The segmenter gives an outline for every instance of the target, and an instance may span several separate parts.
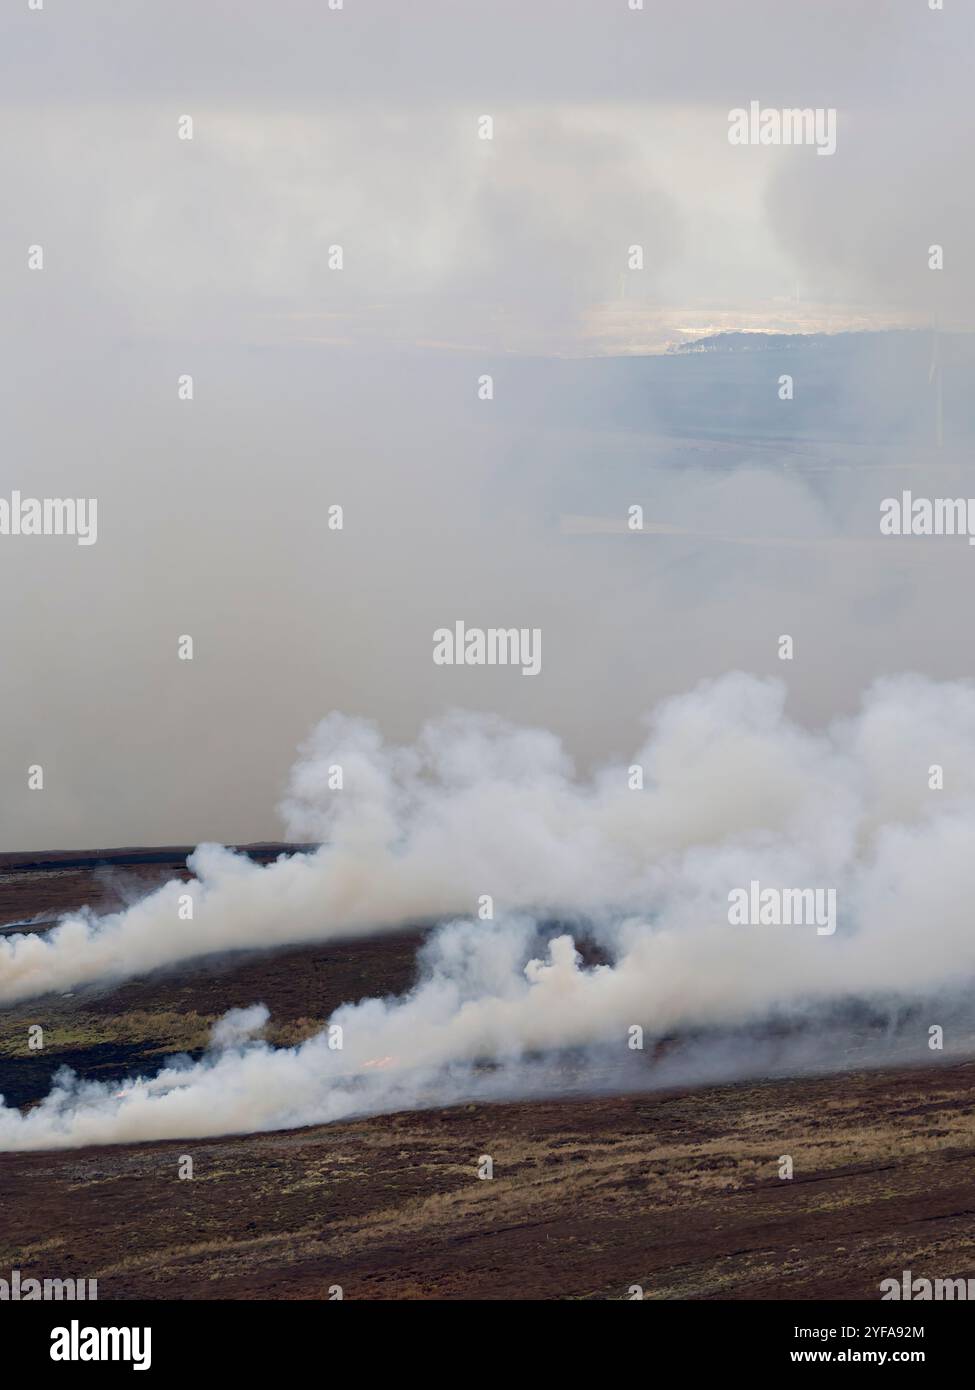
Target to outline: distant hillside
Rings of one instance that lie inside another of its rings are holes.
[[[85,869],[98,867],[182,863],[196,846],[185,845],[138,848],[130,847],[73,851],[0,852],[0,874],[43,869]],[[280,855],[313,850],[316,845],[262,842],[230,847],[256,861],[265,862],[276,858]]]
[[[682,354],[704,352],[767,351],[808,347],[834,346],[839,339],[862,340],[875,335],[865,333],[851,333],[835,334],[813,333],[805,334],[769,333],[758,331],[729,331],[714,334],[671,346],[667,351],[672,354]]]

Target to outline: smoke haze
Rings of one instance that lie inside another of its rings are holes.
[[[217,1025],[212,1054],[115,1087],[65,1080],[31,1112],[0,1111],[0,1145],[39,1147],[276,1128],[472,1094],[507,1094],[561,1087],[565,1078],[538,1065],[575,1049],[619,1049],[623,1063],[628,1029],[637,1024],[652,1038],[753,1024],[783,1015],[807,1020],[850,1001],[883,1008],[962,999],[975,969],[969,905],[975,897],[975,689],[914,677],[886,680],[867,694],[861,712],[817,736],[784,717],[782,684],[731,674],[661,707],[635,760],[580,784],[553,736],[459,714],[428,730],[414,748],[385,748],[373,726],[335,716],[320,726],[292,775],[287,811],[295,832],[325,837],[322,849],[261,868],[216,846],[196,851],[193,922],[177,921],[178,880],[113,918],[68,921],[44,934],[23,934],[0,942],[4,1000],[135,973],[211,951],[320,940],[469,910],[472,920],[447,922],[424,948],[420,982],[405,998],[345,1005],[329,1021],[345,1038],[334,1050],[327,1029],[295,1049],[245,1041],[268,1020],[263,1008],[237,1011]],[[812,925],[732,926],[728,916],[729,893],[754,879],[764,887],[835,886],[839,906],[837,934],[821,936]],[[840,1035],[827,1027],[812,1054],[826,1068],[845,1064]],[[607,962],[584,967],[572,935],[595,941]],[[480,893],[493,895],[499,920],[473,919]],[[931,792],[928,771],[935,762],[948,769],[944,791]],[[348,777],[343,791],[329,790],[327,772],[338,761]],[[630,789],[626,779],[636,765],[646,772],[643,790]],[[737,1065],[746,1073],[762,1051],[742,1049]],[[561,916],[577,923],[570,931],[543,926]]]
[[[938,578],[905,577],[902,553],[851,561],[674,539],[640,544],[560,535],[563,513],[622,515],[632,502],[677,525],[720,514],[732,536],[874,537],[877,478],[859,465],[930,468],[929,342],[806,357],[788,422],[775,383],[790,363],[766,358],[743,389],[736,364],[669,363],[639,355],[714,327],[971,329],[971,184],[956,168],[970,125],[971,6],[819,0],[815,6],[692,0],[658,14],[589,0],[487,5],[375,0],[332,13],[316,0],[234,4],[80,2],[4,8],[0,31],[5,221],[0,342],[6,403],[0,493],[99,498],[99,544],[86,549],[52,539],[3,538],[0,840],[10,850],[267,838],[295,745],[329,708],[369,717],[400,741],[453,705],[552,728],[579,759],[606,759],[649,704],[732,668],[770,672],[776,635],[799,629],[805,663],[792,696],[803,719],[851,709],[873,675],[912,667],[950,678],[966,670],[943,630],[958,557],[926,556]],[[429,633],[455,619],[544,627],[547,666],[536,684],[431,667]],[[837,153],[730,147],[727,112],[754,97],[768,104],[837,107]],[[816,471],[781,477],[782,455],[761,454],[734,428],[742,400],[762,436],[791,436],[800,412]],[[945,364],[946,442],[963,450],[970,442],[966,361]],[[927,271],[927,246],[945,244],[945,271]],[[717,453],[701,450],[701,421],[723,436]],[[27,789],[26,767],[45,767],[43,796]],[[495,375],[495,400],[476,400],[480,374]],[[345,531],[327,530],[326,507],[345,507]],[[194,663],[176,660],[180,635],[195,637]],[[44,246],[43,273],[26,270],[27,247]],[[477,140],[477,119],[493,112],[495,140]],[[644,271],[627,272],[631,244],[644,247]],[[180,375],[194,376],[194,401],[177,399]],[[329,246],[344,246],[344,270],[328,270]],[[194,140],[176,138],[181,114],[194,117]]]
[[[98,499],[98,544],[80,548],[64,537],[1,536],[0,840],[7,850],[196,842],[190,884],[175,880],[112,916],[76,913],[49,929],[0,935],[0,1004],[115,982],[210,955],[431,926],[413,989],[401,998],[348,1001],[301,1046],[274,1049],[260,1038],[269,1009],[249,998],[217,1024],[207,1052],[108,1086],[63,1075],[47,1099],[25,1113],[0,1105],[0,1148],[42,1148],[260,1130],[455,1099],[750,1074],[757,1066],[845,1066],[857,1008],[875,1012],[913,1050],[947,1017],[969,1029],[975,887],[975,711],[966,610],[975,556],[963,537],[882,537],[879,510],[888,496],[966,497],[971,489],[975,196],[962,152],[971,144],[972,6],[893,1],[685,0],[661,13],[586,0],[348,4],[82,0],[0,18],[3,443],[0,494]],[[749,103],[837,110],[837,152],[729,145],[728,112]],[[542,632],[542,671],[434,665],[432,634],[456,623]],[[731,925],[727,895],[750,885],[836,890],[838,928]],[[280,833],[321,847],[260,867],[220,846]],[[651,1072],[627,1043],[635,1026],[686,1046]],[[704,337],[724,328],[789,335],[748,344]],[[762,1037],[785,1020],[804,1034],[776,1050]]]

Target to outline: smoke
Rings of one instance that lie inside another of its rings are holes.
[[[564,361],[558,354],[643,353],[702,325],[777,327],[800,318],[803,327],[941,320],[970,326],[972,196],[963,161],[970,111],[971,6],[934,13],[918,0],[828,0],[786,8],[775,0],[687,0],[658,16],[601,0],[497,0],[486,6],[378,0],[332,12],[316,0],[258,3],[87,0],[83,6],[0,6],[1,181],[7,218],[0,353],[7,395],[1,493],[98,499],[99,543],[83,548],[51,538],[4,537],[0,841],[8,850],[269,838],[281,772],[296,742],[324,708],[355,709],[401,740],[452,701],[555,729],[579,758],[611,755],[616,734],[648,704],[723,669],[760,669],[777,632],[800,630],[820,659],[792,693],[819,717],[846,705],[878,671],[916,667],[945,676],[965,669],[962,648],[929,641],[951,575],[916,591],[913,610],[876,617],[900,561],[842,565],[671,540],[564,539],[557,521],[566,512],[623,514],[632,502],[699,529],[709,501],[696,468],[743,533],[855,534],[840,481],[766,488],[715,477],[718,468],[756,465],[753,439],[776,437],[775,468],[814,438],[860,442],[896,403],[933,437],[927,354],[901,371],[870,356],[862,372],[823,349],[797,364],[794,402],[777,397],[781,363],[769,357],[743,382],[741,362]],[[544,628],[546,667],[536,684],[431,667],[429,633],[457,618]],[[728,111],[754,98],[774,107],[838,108],[837,154],[728,144]],[[971,440],[952,417],[972,393],[944,351],[945,444]],[[830,467],[874,462],[858,450],[829,453]],[[945,271],[927,271],[930,243],[945,244]],[[345,507],[344,532],[327,530],[329,505]],[[176,659],[181,634],[195,638],[193,663]],[[825,649],[834,638],[848,656],[839,674]],[[480,375],[494,376],[494,400],[477,400]],[[43,246],[44,271],[27,271],[27,251]],[[32,764],[44,766],[43,796],[27,784]],[[494,118],[494,140],[478,137],[481,114]],[[183,376],[195,381],[192,402],[176,395]],[[182,115],[193,117],[193,140],[178,138]],[[752,428],[727,447],[744,411]],[[926,481],[932,456],[912,460]]]
[[[514,727],[495,717],[455,712],[425,726],[414,746],[386,746],[374,724],[335,714],[320,723],[293,771],[284,810],[291,835],[323,842],[315,853],[284,856],[264,867],[217,845],[200,846],[189,859],[193,881],[173,880],[124,911],[101,917],[82,911],[45,932],[20,932],[0,941],[0,1000],[6,1003],[99,980],[117,980],[211,953],[348,937],[456,915],[511,911],[603,921],[623,913],[651,911],[674,931],[707,921],[721,925],[720,900],[754,878],[785,886],[837,886],[848,915],[880,846],[906,827],[943,845],[953,825],[965,824],[975,786],[975,696],[970,686],[909,677],[881,680],[867,694],[857,717],[836,721],[823,733],[809,732],[786,717],[783,683],[732,673],[662,704],[649,721],[647,739],[631,758],[579,777],[559,740],[548,732]],[[945,767],[946,789],[929,790],[929,765]]]
[[[268,1009],[262,1004],[230,1010],[214,1025],[211,1033],[210,1048],[217,1051],[233,1048],[238,1048],[264,1028],[270,1017]]]
[[[92,0],[42,23],[25,6],[2,16],[6,141],[0,163],[10,220],[0,347],[7,393],[4,488],[99,499],[98,546],[6,537],[0,835],[7,847],[265,838],[290,750],[323,708],[357,711],[322,723],[294,770],[284,805],[290,831],[323,847],[261,868],[209,842],[191,856],[192,884],[174,882],[111,917],[88,914],[0,940],[0,1003],[132,976],[203,955],[471,918],[489,895],[496,917],[444,926],[410,997],[350,1006],[346,1048],[322,1039],[276,1053],[257,1038],[263,1014],[225,1019],[205,1056],[114,1092],[65,1080],[30,1116],[2,1112],[12,1142],[78,1142],[297,1123],[426,1099],[565,1084],[564,1050],[610,1048],[609,1074],[619,1077],[620,1028],[728,1027],[874,990],[926,994],[971,965],[964,930],[975,740],[971,688],[948,681],[969,669],[959,598],[971,585],[969,547],[879,540],[878,501],[901,490],[969,492],[971,343],[941,342],[935,395],[931,348],[898,335],[710,359],[563,360],[561,354],[639,353],[704,324],[780,326],[862,326],[920,322],[969,327],[975,298],[965,256],[975,207],[959,156],[970,128],[971,12],[902,0],[822,0],[787,14],[778,0],[685,0],[666,19],[593,0],[465,7],[434,0],[328,9],[314,0],[251,4]],[[540,677],[433,665],[431,632],[456,620],[542,629],[546,659]],[[837,154],[730,146],[727,112],[755,98],[768,106],[838,108]],[[726,893],[752,882],[838,890],[837,934],[729,926]],[[597,943],[606,964],[590,970],[539,924],[553,919]],[[650,705],[647,741],[624,758],[619,746]],[[636,503],[648,512],[644,534],[613,533]],[[775,650],[784,632],[798,645],[788,671]],[[562,532],[565,515],[589,518],[590,534]],[[43,275],[25,269],[31,246],[44,246]],[[928,270],[930,244],[944,244],[945,270]],[[945,790],[928,790],[931,764],[944,765]],[[181,635],[194,637],[193,662],[176,660]],[[176,136],[183,111],[196,121],[192,142]],[[24,773],[43,765],[42,796]]]
[[[923,823],[945,799],[927,790],[926,766],[918,760],[917,706],[932,706],[929,763],[950,738],[967,749],[975,743],[968,687],[933,687],[921,680],[880,684],[867,698],[859,721],[817,736],[787,720],[784,685],[734,673],[662,705],[651,721],[647,741],[626,763],[605,766],[589,779],[577,777],[561,743],[548,732],[513,727],[495,717],[456,712],[426,726],[413,747],[386,746],[374,725],[335,714],[322,722],[293,772],[284,810],[291,835],[323,842],[314,854],[285,856],[264,867],[218,846],[201,846],[189,859],[194,881],[173,880],[131,907],[103,918],[80,912],[45,932],[15,934],[0,942],[0,1001],[9,1002],[98,980],[120,979],[208,953],[347,936],[475,911],[486,894],[498,911],[528,910],[540,915],[603,915],[679,903],[700,892],[708,876],[727,886],[770,872],[801,884],[831,882],[862,853],[860,834],[896,816]],[[967,786],[969,758],[957,755],[952,775]],[[633,790],[631,768],[643,769],[644,790]]]
[[[65,1070],[46,1099],[27,1114],[0,1107],[0,1148],[30,1149],[257,1131],[333,1121],[354,1115],[477,1098],[663,1083],[711,1074],[730,1075],[767,1065],[767,1050],[740,1035],[692,1048],[683,1063],[654,1075],[639,1066],[627,1038],[636,1024],[655,1037],[680,1029],[733,1027],[788,1005],[806,1015],[831,998],[921,998],[953,977],[969,979],[975,964],[975,947],[955,891],[975,888],[975,871],[964,866],[971,825],[884,836],[875,865],[862,879],[864,915],[858,930],[834,944],[773,928],[735,937],[717,920],[673,925],[634,919],[620,922],[613,931],[615,961],[585,969],[569,935],[556,935],[538,956],[539,932],[533,920],[515,918],[487,925],[459,921],[443,926],[425,948],[421,983],[401,1000],[368,999],[339,1008],[323,1030],[298,1047],[276,1049],[243,1038],[266,1019],[266,1010],[236,1011],[214,1029],[214,1048],[200,1060],[176,1059],[153,1077],[125,1081],[119,1086],[80,1082]],[[821,1028],[816,1047],[780,1048],[779,1063],[849,1066],[847,1028]],[[947,874],[946,892],[932,905],[927,884],[931,865]],[[914,1055],[926,1039],[926,1022],[915,1027]],[[922,927],[933,907],[936,929]]]
[[[782,684],[734,673],[661,705],[634,760],[578,780],[559,742],[549,734],[458,713],[428,727],[415,746],[387,748],[371,725],[333,715],[318,728],[293,774],[287,806],[294,829],[327,837],[320,850],[260,867],[215,846],[196,851],[196,884],[171,883],[121,915],[68,920],[47,934],[21,935],[0,943],[0,997],[7,1001],[96,979],[116,978],[212,951],[330,938],[464,912],[437,930],[422,954],[420,983],[401,1000],[348,1003],[302,1046],[276,1050],[251,1038],[268,1019],[263,1007],[235,1011],[218,1025],[207,1056],[173,1063],[154,1077],[107,1088],[61,1076],[45,1101],[27,1114],[1,1112],[0,1143],[9,1148],[246,1131],[325,1121],[364,1111],[565,1085],[556,1059],[572,1049],[597,1050],[618,1084],[628,1029],[637,1024],[651,1036],[740,1027],[851,1001],[925,1001],[969,983],[975,971],[969,904],[975,899],[975,689],[909,675],[877,682],[855,716],[812,734],[786,717]],[[764,887],[836,888],[839,930],[825,937],[812,926],[731,926],[727,895],[755,879]],[[585,966],[574,942],[594,939],[605,963]],[[177,896],[189,891],[196,908],[192,922],[178,920]],[[493,897],[498,920],[475,918],[481,894]],[[343,767],[344,788],[329,789],[329,768]],[[935,763],[943,769],[944,790],[930,787]],[[629,786],[636,767],[644,769],[643,790]]]

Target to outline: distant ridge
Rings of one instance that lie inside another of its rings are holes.
[[[699,353],[703,352],[770,351],[786,348],[819,346],[825,343],[835,343],[838,338],[853,341],[876,335],[868,332],[818,333],[774,333],[757,330],[720,332],[669,347],[668,352],[672,354]]]
[[[858,330],[845,330],[836,332],[780,333],[755,330],[723,331],[681,343],[673,344],[667,349],[667,354],[755,352],[828,346],[852,347],[869,342],[879,344],[898,340],[917,341],[931,336],[931,329],[913,328]],[[972,339],[970,332],[942,332],[943,339]]]
[[[0,874],[37,869],[87,869],[104,866],[151,864],[164,864],[184,861],[196,849],[194,845],[140,848],[136,847],[74,851],[0,852]],[[317,845],[271,842],[257,842],[252,844],[238,845],[226,847],[259,862],[266,862],[283,854],[306,853],[316,850]]]

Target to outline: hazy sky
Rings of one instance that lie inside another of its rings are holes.
[[[670,457],[648,405],[643,435],[619,435],[599,372],[583,388],[546,377],[529,357],[640,353],[713,328],[972,327],[971,71],[975,10],[956,0],[933,12],[924,0],[682,0],[631,11],[626,0],[347,0],[339,12],[318,0],[44,0],[41,11],[11,0],[0,15],[2,432],[0,495],[98,497],[99,541],[0,536],[2,849],[268,836],[296,743],[332,708],[373,717],[398,738],[455,702],[557,728],[583,756],[635,742],[618,725],[701,675],[759,666],[781,630],[844,634],[844,661],[824,650],[795,684],[813,712],[849,702],[862,676],[906,662],[960,675],[943,601],[949,577],[790,553],[567,542],[558,525],[565,511],[605,512],[644,500],[692,524],[711,515],[805,539],[871,525],[874,484],[782,474],[778,459],[728,456],[720,479],[709,456]],[[443,671],[430,662],[431,630],[453,620],[544,628],[546,663],[537,683],[510,671]],[[729,145],[728,111],[755,100],[767,107],[837,108],[837,151]],[[479,373],[496,375],[495,401],[476,400]],[[327,530],[326,507],[345,506],[345,530]],[[177,661],[179,635],[195,637],[194,662]],[[945,271],[928,270],[930,244],[945,246]],[[192,373],[194,401],[177,400],[177,379]],[[27,790],[29,765],[44,767],[44,791]],[[876,469],[905,465],[881,450],[866,460]],[[630,245],[644,247],[644,270],[626,269]],[[43,270],[28,270],[28,247],[43,246]],[[494,139],[477,138],[481,116],[493,117]]]
[[[637,12],[625,0],[349,1],[333,12],[324,1],[192,0],[47,0],[42,12],[6,5],[2,20],[5,223],[4,288],[19,315],[87,335],[249,340],[376,338],[567,349],[587,334],[577,318],[604,309],[599,344],[618,351],[726,312],[753,323],[811,316],[834,324],[930,312],[927,244],[945,243],[957,277],[973,230],[970,181],[961,176],[972,134],[969,87],[975,12],[954,0],[932,12],[924,0],[828,0],[784,5],[777,0],[650,0]],[[837,152],[728,145],[728,112],[753,100],[767,107],[837,108]],[[50,250],[43,309],[15,250],[42,237]],[[971,309],[969,272],[960,304],[958,279],[944,307],[955,315]],[[610,333],[604,307],[620,298],[622,275],[627,315]],[[344,273],[326,275],[328,245],[346,249]],[[626,276],[626,249],[645,246],[645,270]],[[477,139],[477,119],[488,113],[496,125],[492,142]],[[194,141],[176,139],[182,114],[194,117]]]

